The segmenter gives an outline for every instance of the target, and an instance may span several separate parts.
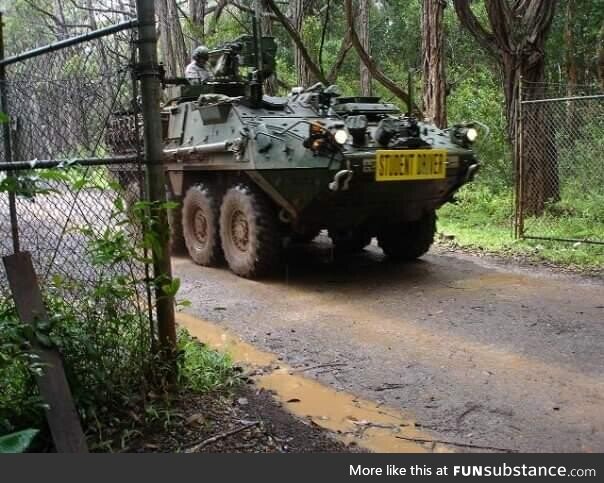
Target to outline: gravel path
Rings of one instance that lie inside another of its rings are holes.
[[[503,447],[521,451],[604,451],[604,281],[502,265],[495,261],[436,249],[417,263],[402,265],[389,264],[374,245],[357,257],[334,261],[330,245],[321,237],[310,246],[293,249],[283,273],[269,281],[257,282],[238,278],[225,269],[204,269],[183,258],[174,258],[175,273],[183,280],[180,296],[191,301],[190,313],[229,328],[260,348],[275,353],[292,366],[318,366],[304,373],[326,384],[411,413],[422,427],[439,438],[480,445]]]

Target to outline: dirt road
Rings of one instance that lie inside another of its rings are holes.
[[[230,329],[257,347],[277,354],[293,367],[314,366],[304,373],[329,385],[413,414],[418,424],[436,438],[523,451],[604,451],[604,281],[503,266],[485,259],[435,250],[418,262],[402,265],[389,264],[373,245],[360,256],[335,261],[329,244],[320,239],[312,245],[293,250],[282,276],[259,283],[238,278],[225,269],[204,269],[181,257],[174,260],[175,273],[183,282],[180,296],[193,302],[186,311]]]

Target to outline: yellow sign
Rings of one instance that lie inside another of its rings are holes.
[[[443,179],[446,174],[447,151],[443,149],[422,149],[418,150],[378,150],[376,154],[376,181],[426,180],[435,179]]]

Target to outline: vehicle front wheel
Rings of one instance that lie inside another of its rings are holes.
[[[433,211],[426,214],[418,220],[413,222],[404,222],[382,226],[378,232],[378,244],[386,255],[393,260],[409,261],[418,258],[428,251],[433,242],[436,231],[436,213]]]
[[[182,226],[185,243],[190,256],[195,263],[204,266],[216,266],[222,261],[219,226],[219,197],[215,190],[203,184],[198,184],[188,189],[183,201],[182,214]]]
[[[237,275],[248,278],[257,278],[268,274],[277,266],[280,259],[281,247],[281,237],[279,231],[276,211],[264,194],[244,184],[238,184],[228,190],[223,198],[220,214],[220,229],[223,252],[230,268]]]

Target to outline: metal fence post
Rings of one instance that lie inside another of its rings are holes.
[[[157,35],[155,25],[155,8],[153,0],[136,0],[138,23],[139,62],[138,71],[141,83],[142,110],[144,125],[144,151],[148,172],[148,191],[151,204],[151,229],[155,231],[158,241],[157,248],[153,250],[153,265],[154,269],[156,304],[160,349],[169,357],[175,353],[176,342],[174,298],[163,288],[172,281],[167,211],[164,205],[166,198],[166,186],[164,169],[162,164],[163,150],[160,110],[160,75],[157,54]]]
[[[517,114],[518,118],[517,137],[517,145],[518,161],[517,166],[518,172],[517,195],[517,209],[516,213],[517,219],[515,239],[519,239],[523,238],[524,230],[524,191],[525,187],[524,156],[524,137],[523,132],[524,128],[523,117],[523,76],[520,76],[519,80],[518,95],[518,103]]]
[[[16,194],[10,189],[8,194],[9,204],[9,211],[13,249],[14,253],[20,253],[20,245],[18,223],[16,208]],[[8,95],[6,81],[6,68],[4,64],[0,64],[0,104],[3,113],[8,116],[9,112],[8,105]],[[4,162],[13,162],[12,153],[10,129],[9,121],[2,124],[4,152]],[[5,59],[4,45],[3,15],[0,11],[0,61]],[[7,178],[15,175],[7,172]]]

